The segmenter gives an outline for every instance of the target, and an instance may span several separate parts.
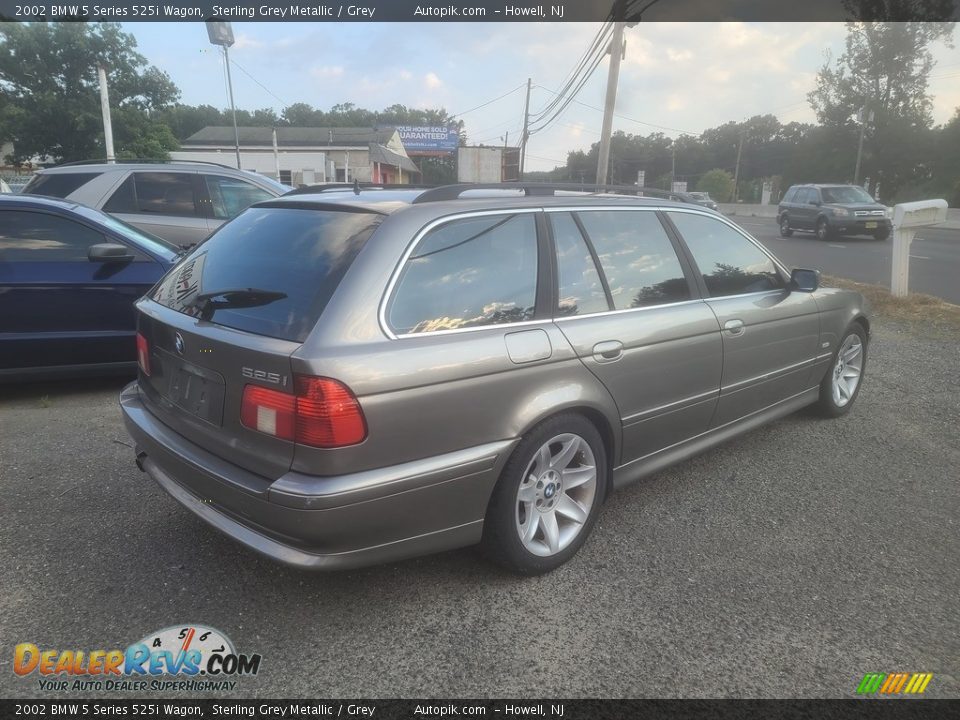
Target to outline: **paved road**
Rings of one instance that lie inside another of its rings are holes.
[[[812,233],[797,232],[790,238],[780,238],[775,218],[730,217],[764,244],[788,266],[818,269],[825,273],[857,281],[890,287],[891,273],[892,239],[880,242],[866,237],[846,237],[823,242],[816,240]],[[910,274],[909,287],[911,292],[930,294],[960,305],[960,229],[929,228],[921,230],[911,246]]]
[[[957,627],[960,586],[960,496],[958,492],[960,388],[956,382],[957,336],[877,322],[866,385],[852,414],[832,422],[798,413],[613,495],[588,545],[569,565],[545,577],[524,580],[507,575],[465,550],[365,570],[322,575],[306,574],[268,562],[210,530],[136,470],[116,406],[119,381],[0,388],[0,696],[42,696],[34,677],[23,681],[11,672],[13,644],[32,641],[46,648],[121,648],[156,629],[193,620],[225,631],[242,651],[263,653],[262,673],[239,684],[236,696],[421,697],[425,696],[594,697],[687,696],[850,697],[865,671],[934,672],[927,695],[960,697],[960,638]]]

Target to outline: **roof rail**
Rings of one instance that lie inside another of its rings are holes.
[[[235,170],[238,168],[229,165],[203,160],[160,160],[153,158],[118,158],[111,161],[106,158],[96,159],[73,161],[59,164],[50,167],[56,167],[79,166],[97,164],[115,164],[119,165],[128,164],[177,164],[182,163],[208,165]]]
[[[349,183],[344,182],[307,185],[288,191],[284,196],[322,193],[332,191],[354,191],[368,189],[399,190],[433,189],[438,186],[430,184],[399,184],[360,182],[355,182]]]
[[[613,185],[578,183],[546,183],[505,182],[501,183],[462,183],[440,186],[426,191],[413,200],[414,204],[458,199],[464,192],[475,190],[522,190],[526,196],[554,196],[558,192],[578,192],[594,194],[610,193],[668,198],[672,196],[680,197],[681,194],[656,188],[640,187],[633,185]]]

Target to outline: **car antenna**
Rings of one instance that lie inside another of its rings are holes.
[[[355,179],[353,187],[353,191],[355,195],[360,195],[360,184],[358,179]]]

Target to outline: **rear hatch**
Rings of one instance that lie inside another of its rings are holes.
[[[289,470],[294,452],[294,441],[272,435],[269,413],[242,418],[244,391],[250,386],[294,397],[295,385],[290,356],[301,346],[355,258],[381,220],[380,214],[266,203],[249,209],[194,249],[138,303],[141,364],[138,381],[151,411],[165,424],[205,450],[270,480]]]

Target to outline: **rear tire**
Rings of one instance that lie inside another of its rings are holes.
[[[491,497],[483,527],[482,550],[493,561],[519,574],[536,575],[554,570],[574,556],[587,539],[595,523],[606,492],[607,462],[603,441],[595,426],[580,414],[566,413],[544,421],[521,440],[505,466]]]
[[[816,228],[816,236],[819,240],[824,241],[831,239],[832,235],[828,222],[825,218],[821,218],[817,221]]]
[[[789,215],[783,214],[780,219],[779,223],[780,227],[780,233],[781,237],[788,238],[793,235],[793,231],[790,226],[789,221]]]
[[[832,357],[829,368],[820,385],[820,393],[816,408],[821,416],[831,418],[840,417],[848,412],[858,397],[867,363],[867,335],[862,325],[855,322],[845,332]]]

